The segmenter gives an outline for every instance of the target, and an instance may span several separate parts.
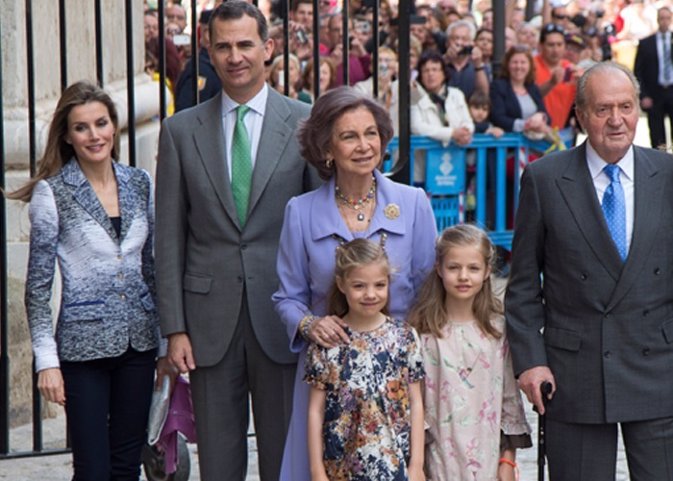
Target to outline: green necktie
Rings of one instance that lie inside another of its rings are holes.
[[[247,214],[251,184],[252,174],[251,148],[248,133],[243,120],[245,115],[250,109],[247,105],[240,105],[237,108],[237,119],[233,135],[232,150],[232,190],[237,212],[242,227],[245,223]]]

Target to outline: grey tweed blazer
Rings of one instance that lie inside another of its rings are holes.
[[[118,185],[122,235],[118,238],[111,221],[75,159],[68,162],[57,175],[36,183],[29,210],[31,224],[30,249],[25,300],[37,371],[59,366],[59,360],[80,361],[117,356],[125,352],[130,346],[139,351],[146,351],[158,346],[158,318],[154,302],[154,265],[152,249],[154,223],[152,185],[148,172],[114,163],[114,170]],[[54,336],[50,300],[56,260],[59,266],[62,282],[61,305]]]

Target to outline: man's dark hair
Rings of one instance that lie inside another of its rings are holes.
[[[268,27],[266,19],[261,11],[253,5],[241,0],[227,0],[222,3],[216,8],[212,12],[209,22],[209,32],[212,38],[213,23],[216,19],[222,21],[239,19],[246,15],[256,20],[258,29],[258,34],[263,42],[269,38]]]
[[[312,8],[313,4],[313,0],[292,0],[291,5],[291,11],[295,12],[298,8],[300,4],[307,4],[311,5]]]

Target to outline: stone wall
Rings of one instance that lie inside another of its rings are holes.
[[[60,93],[60,58],[67,57],[67,78],[69,83],[83,79],[96,81],[94,2],[90,0],[67,0],[66,5],[66,52],[60,52],[59,40],[58,1],[37,0],[32,3],[36,114],[36,147],[38,160],[43,150],[52,113]],[[2,97],[4,114],[5,162],[6,189],[12,191],[28,179],[29,151],[28,96],[26,52],[26,16],[24,0],[0,0],[0,24],[2,47]],[[24,283],[27,260],[29,226],[26,206],[20,202],[7,201],[7,214],[9,321],[11,395],[10,424],[15,425],[29,422],[31,413],[31,368],[32,358],[23,302]],[[136,164],[154,173],[159,127],[159,87],[144,71],[143,0],[132,1],[136,139]],[[126,132],[128,120],[126,81],[126,21],[125,2],[118,0],[102,0],[103,58],[104,87],[115,100],[119,112],[122,137],[121,161],[128,164],[128,138]],[[59,287],[57,282],[52,299],[59,299]],[[58,306],[54,303],[54,313]]]

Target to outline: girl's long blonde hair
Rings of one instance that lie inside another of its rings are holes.
[[[349,309],[346,297],[338,288],[337,281],[343,282],[346,278],[354,269],[367,265],[375,263],[379,263],[386,268],[389,281],[390,279],[391,269],[388,258],[383,247],[379,244],[363,238],[358,238],[336,248],[335,281],[332,286],[328,298],[328,314],[343,317],[348,313]],[[381,312],[388,315],[388,301]]]
[[[436,337],[442,337],[442,331],[448,322],[448,316],[446,310],[446,294],[442,280],[437,271],[450,249],[459,246],[472,246],[477,247],[484,258],[486,267],[492,272],[495,264],[496,256],[496,250],[485,231],[473,225],[464,224],[450,227],[444,230],[436,242],[436,256],[435,267],[422,286],[416,303],[410,312],[408,321],[421,334],[430,334]],[[491,321],[494,317],[503,313],[503,303],[494,295],[490,275],[484,281],[481,291],[476,295],[473,305],[473,313],[481,330],[487,335],[497,339],[501,337],[502,333],[494,327]]]
[[[114,160],[118,160],[119,153],[118,116],[115,104],[111,98],[103,89],[88,81],[79,81],[67,87],[58,101],[49,130],[44,154],[39,163],[36,174],[31,180],[15,191],[5,194],[7,198],[29,202],[31,198],[34,187],[39,181],[55,175],[75,154],[73,147],[65,140],[68,132],[68,117],[73,108],[91,102],[99,102],[105,105],[115,129],[115,136],[111,155]]]

